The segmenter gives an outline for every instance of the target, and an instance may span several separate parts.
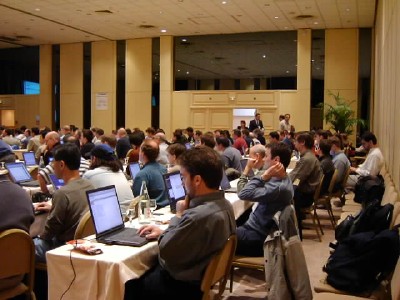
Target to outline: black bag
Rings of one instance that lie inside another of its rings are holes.
[[[364,206],[373,200],[377,199],[381,201],[385,190],[384,179],[381,175],[373,176],[367,175],[369,176],[360,176],[356,183],[354,191],[354,202],[360,203]]]
[[[327,282],[335,288],[344,291],[355,294],[370,292],[378,287],[380,282],[388,276],[394,269],[399,257],[399,246],[400,248],[398,228],[391,230],[387,229],[377,234],[371,231],[354,234],[345,239],[336,246],[336,248],[329,258],[322,270],[327,273]]]
[[[389,203],[383,206],[380,205],[380,200],[373,200],[355,216],[350,215],[337,226],[335,230],[335,239],[339,242],[351,235],[362,232],[372,231],[376,233],[389,228],[391,221],[393,213],[394,206]]]

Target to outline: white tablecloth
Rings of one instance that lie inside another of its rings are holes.
[[[103,254],[93,256],[82,254],[76,251],[71,251],[73,247],[70,245],[65,245],[50,251],[46,253],[48,276],[48,300],[60,299],[62,294],[67,290],[74,277],[74,273],[71,264],[74,266],[76,277],[70,289],[63,298],[65,300],[69,299],[73,300],[80,299],[112,300],[123,299],[125,282],[131,279],[140,277],[143,274],[155,264],[158,256],[158,247],[157,242],[151,242],[141,247],[133,247],[113,245],[95,244],[103,250]],[[248,208],[253,204],[251,202],[239,200],[236,193],[225,193],[225,198],[231,202],[235,213],[235,218],[237,218]],[[162,220],[168,217],[168,208],[164,208],[158,211],[165,214],[161,216],[155,216],[156,219]],[[137,220],[133,220],[133,227],[138,227]]]

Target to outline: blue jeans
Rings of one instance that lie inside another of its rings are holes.
[[[35,258],[36,262],[39,262],[46,263],[46,252],[50,250],[54,249],[64,244],[63,242],[59,241],[55,238],[51,239],[50,241],[38,238],[34,238],[33,240],[35,245]]]

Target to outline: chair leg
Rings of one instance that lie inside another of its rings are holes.
[[[231,267],[230,278],[230,285],[229,290],[230,288],[230,293],[232,293],[233,287],[233,279],[234,267]]]
[[[315,221],[315,214],[310,215],[312,216],[312,219],[313,225],[316,231],[316,233],[320,242],[322,242],[321,236],[316,222]]]
[[[317,214],[315,206],[314,207],[314,215],[317,220],[319,229],[321,230],[321,234],[324,235],[324,234],[320,221],[318,214]]]

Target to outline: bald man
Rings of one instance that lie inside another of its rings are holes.
[[[120,161],[124,161],[125,158],[128,152],[131,148],[130,141],[129,143],[129,138],[125,129],[124,128],[120,128],[117,132],[117,137],[116,152],[117,156]]]
[[[140,195],[140,192],[142,181],[145,181],[148,191],[150,198],[156,200],[157,208],[163,207],[169,204],[163,179],[163,174],[167,173],[166,167],[160,164],[156,161],[159,154],[159,146],[157,142],[152,139],[145,139],[140,148],[139,156],[139,160],[143,163],[143,168],[139,171],[134,180],[132,188],[134,196],[135,197]]]

